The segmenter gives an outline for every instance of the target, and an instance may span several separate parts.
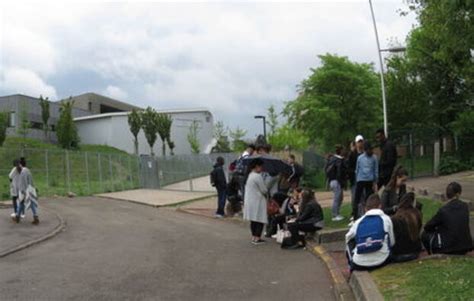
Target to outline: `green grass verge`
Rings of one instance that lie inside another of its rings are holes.
[[[8,174],[12,167],[12,160],[23,155],[27,160],[28,166],[32,171],[35,185],[41,196],[66,195],[70,190],[80,196],[137,188],[139,184],[138,174],[139,170],[139,164],[136,157],[118,149],[103,145],[82,145],[79,150],[66,151],[53,144],[45,143],[38,140],[13,137],[7,137],[4,146],[0,148],[0,174],[3,174],[0,178],[1,199],[10,199]]]
[[[427,154],[426,156],[414,158],[412,163],[412,159],[408,157],[399,158],[397,163],[402,165],[409,171],[410,175],[414,177],[427,176],[433,175],[433,171],[434,165],[433,160],[433,156]]]
[[[341,221],[337,222],[332,221],[331,208],[323,208],[325,225],[325,229],[335,229],[346,228],[352,211],[351,204],[346,203],[342,205],[341,210],[341,215],[345,217],[345,219]],[[426,198],[417,198],[417,201],[423,204],[422,212],[423,216],[423,224],[427,222],[437,211],[442,205],[441,202]]]
[[[474,257],[450,257],[443,259],[430,259],[400,264],[391,265],[375,271],[371,273],[382,294],[386,300],[473,300],[474,296]]]

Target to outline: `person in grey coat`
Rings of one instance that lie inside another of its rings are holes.
[[[256,158],[249,165],[251,171],[248,177],[245,188],[244,206],[243,219],[250,221],[250,225],[252,237],[252,243],[257,245],[265,242],[261,237],[264,226],[268,221],[267,212],[267,194],[268,190],[263,178],[261,175],[263,163],[263,160]]]
[[[18,195],[20,183],[20,178],[21,168],[20,163],[18,159],[13,160],[13,168],[9,174],[10,186],[10,193],[12,200],[13,208],[14,212],[12,214],[12,218],[16,218],[16,213],[18,209]],[[24,212],[22,212],[21,215],[24,215]]]
[[[33,178],[31,172],[27,167],[25,158],[21,157],[20,160],[21,169],[19,185],[19,192],[20,204],[19,204],[16,216],[16,222],[18,223],[20,220],[20,213],[25,211],[25,198],[27,194],[28,188],[30,186],[34,187]],[[34,219],[32,223],[36,225],[39,224],[39,219],[37,210],[37,206],[36,202],[31,202],[31,208],[33,212],[33,217]]]

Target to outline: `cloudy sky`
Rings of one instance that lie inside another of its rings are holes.
[[[150,106],[158,109],[208,107],[217,119],[232,128],[239,126],[247,130],[250,138],[261,130],[261,123],[253,119],[254,114],[264,114],[271,103],[282,109],[283,102],[293,99],[296,94],[296,85],[309,74],[309,68],[318,66],[318,54],[337,53],[359,62],[377,62],[377,52],[368,1],[317,1],[301,3],[239,2],[217,2],[205,3],[177,2],[77,3],[21,4],[8,0],[0,5],[0,95],[19,93],[35,96],[43,95],[55,100],[87,92],[95,92],[145,107]],[[407,9],[403,0],[373,0],[382,48],[395,39],[402,43],[415,22],[415,16],[399,17],[398,9]]]

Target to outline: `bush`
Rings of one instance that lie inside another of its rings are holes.
[[[453,155],[443,155],[440,160],[439,171],[440,175],[446,175],[462,171],[467,170],[471,168],[471,162],[462,162],[460,159]]]
[[[324,173],[322,169],[314,168],[309,168],[307,169],[306,169],[303,177],[302,186],[320,190],[325,188],[326,186],[326,181]]]

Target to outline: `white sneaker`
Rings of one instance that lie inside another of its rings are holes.
[[[343,216],[339,215],[337,216],[332,218],[332,222],[333,221],[337,222],[342,220],[345,218]]]
[[[21,215],[21,219],[24,219],[25,217],[25,215]]]
[[[220,219],[224,218],[224,216],[219,214],[215,214],[215,218]]]
[[[11,217],[13,218],[17,216],[16,215],[15,213],[11,213]]]

